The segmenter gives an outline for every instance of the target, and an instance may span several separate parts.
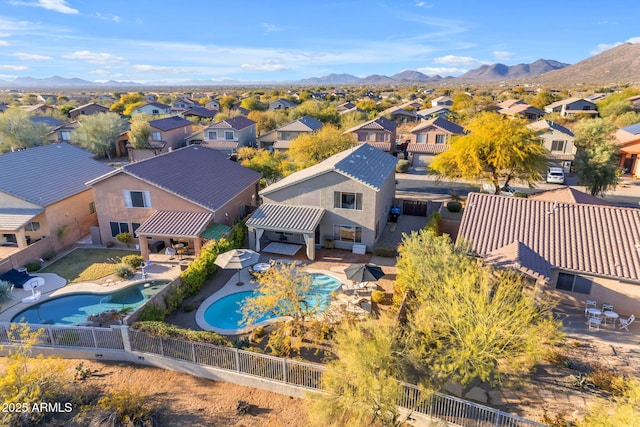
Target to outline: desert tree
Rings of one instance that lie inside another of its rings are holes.
[[[150,126],[146,117],[136,115],[132,120],[129,132],[129,141],[134,148],[141,149],[148,148],[150,139],[152,135],[152,130]]]
[[[487,180],[495,186],[497,194],[512,181],[520,181],[532,185],[541,179],[541,174],[546,168],[547,162],[544,156],[547,151],[538,136],[528,128],[525,120],[509,118],[494,112],[482,112],[470,120],[466,128],[467,134],[452,137],[450,150],[436,155],[429,168],[445,179],[467,179],[476,181]]]
[[[289,152],[289,156],[296,164],[300,168],[306,167],[320,162],[328,158],[333,155],[352,147],[355,143],[352,136],[344,134],[341,130],[331,125],[325,125],[316,132],[303,134],[291,141]]]
[[[614,141],[614,132],[617,128],[608,120],[600,118],[582,120],[577,123],[574,129],[575,138],[574,143],[577,148],[575,159],[575,168],[580,184],[585,186],[592,195],[596,196],[603,195],[617,186],[621,170],[617,165],[618,155],[618,149]]]
[[[139,93],[129,93],[127,94],[121,94],[119,100],[114,103],[110,106],[110,111],[114,112],[122,115],[129,105],[139,103],[144,101],[144,96]]]
[[[44,125],[35,123],[30,120],[30,114],[17,107],[13,107],[8,109],[0,115],[0,153],[3,152],[24,149],[43,144],[49,129]]]
[[[262,149],[255,149],[247,147],[243,147],[238,150],[238,160],[241,165],[249,168],[261,173],[267,184],[268,185],[277,181],[283,177],[295,171],[295,167],[284,153],[280,152],[272,152]]]
[[[126,131],[128,126],[126,121],[118,114],[110,112],[105,113],[100,113],[88,116],[82,119],[79,126],[73,131],[72,138],[84,148],[89,151],[99,156],[106,156],[111,159],[111,147],[119,135]]]

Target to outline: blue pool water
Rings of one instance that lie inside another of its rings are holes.
[[[170,281],[151,281],[130,286],[108,294],[84,293],[69,294],[44,301],[32,306],[13,317],[12,322],[25,321],[29,323],[39,324],[76,325],[85,323],[90,315],[111,310],[120,310],[124,308],[131,308],[135,310],[165,287]]]
[[[242,323],[242,315],[240,311],[245,299],[255,295],[253,291],[244,291],[225,296],[220,299],[213,302],[204,312],[204,320],[211,326],[218,329],[235,330],[244,327]],[[330,294],[341,286],[340,280],[329,275],[313,273],[313,287],[311,292],[305,299],[311,306],[318,307],[320,312],[328,308],[330,301]],[[267,315],[254,322],[256,324],[276,317],[272,315]]]

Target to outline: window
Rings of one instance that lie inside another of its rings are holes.
[[[592,283],[592,281],[584,277],[577,275],[565,273],[559,273],[556,286],[556,289],[586,294],[590,294]]]
[[[376,133],[374,134],[373,135],[374,138],[373,138],[375,142],[385,142],[386,138],[386,135],[382,133]]]
[[[334,208],[343,209],[347,209],[362,210],[362,193],[338,192],[334,192]]]
[[[436,136],[435,143],[438,144],[445,144],[446,142],[446,135],[442,134],[437,134]]]
[[[62,130],[61,132],[60,130],[60,137],[62,141],[70,141],[71,139],[71,131],[66,130]]]
[[[131,224],[131,226],[133,237],[137,237],[135,233],[136,233],[137,229],[142,225],[139,223],[135,223],[135,222]]]
[[[89,213],[92,214],[96,212],[95,203],[94,201],[93,201],[89,203]]]
[[[215,131],[208,131],[207,134],[207,138],[210,140],[217,140],[217,132]]]
[[[150,195],[148,191],[130,191],[124,190],[125,206],[130,208],[133,207],[151,208]]]
[[[152,112],[153,115],[159,115],[159,113],[160,113],[158,109],[153,109]]]
[[[334,225],[334,240],[344,241],[348,242],[361,243],[362,235],[362,227],[356,226],[338,225]]]
[[[551,151],[560,152],[564,152],[565,141],[561,140],[553,140],[551,146]]]
[[[225,136],[225,140],[234,140],[234,132],[232,131],[226,131],[224,132]]]
[[[125,222],[110,222],[110,225],[112,237],[114,237],[118,234],[122,233],[129,232],[129,224]]]
[[[417,143],[427,143],[427,135],[426,133],[422,133],[417,135],[416,140]]]
[[[161,139],[161,137],[160,132],[153,132],[152,135],[152,139],[156,141],[162,140]]]
[[[40,228],[40,223],[35,221],[30,223],[25,226],[25,231],[38,231]]]
[[[357,132],[358,142],[366,142],[367,140],[367,133],[363,132]]]

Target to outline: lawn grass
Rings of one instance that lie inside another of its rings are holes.
[[[112,274],[116,266],[121,263],[122,257],[129,255],[136,254],[140,255],[138,251],[121,250],[117,249],[87,248],[78,248],[38,272],[51,273],[55,273],[71,282],[91,281]]]

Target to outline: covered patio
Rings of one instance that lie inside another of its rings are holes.
[[[259,207],[250,217],[247,221],[249,240],[249,247],[254,251],[259,252],[272,242],[287,244],[298,244],[306,246],[307,259],[315,260],[315,247],[319,239],[319,226],[325,211],[323,208],[273,204],[267,203]]]
[[[149,260],[150,247],[157,252],[166,247],[179,251],[191,251],[197,256],[203,247],[204,241],[222,238],[230,231],[231,227],[221,224],[213,224],[214,214],[206,212],[164,211],[159,210],[150,216],[135,232],[138,237],[141,255],[145,260]]]

